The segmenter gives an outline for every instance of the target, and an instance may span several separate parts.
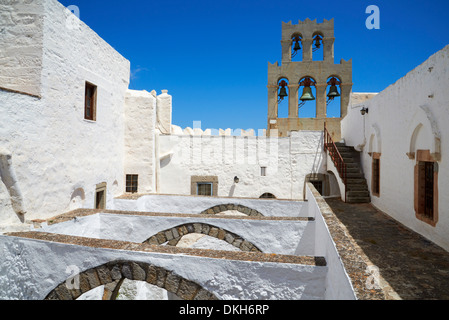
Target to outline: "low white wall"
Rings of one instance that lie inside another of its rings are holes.
[[[342,262],[334,241],[333,240],[318,204],[309,187],[307,186],[306,192],[310,211],[315,217],[315,252],[315,256],[322,256],[326,259],[328,270],[326,281],[326,289],[325,300],[355,300],[356,298],[352,284]]]
[[[174,272],[184,278],[195,282],[216,295],[221,300],[264,300],[275,299],[280,300],[323,299],[325,294],[324,289],[324,284],[327,268],[294,264],[286,264],[205,258],[196,256],[135,252],[88,247],[0,236],[0,299],[9,300],[41,300],[57,286],[73,275],[68,267],[75,266],[82,272],[115,260],[123,260],[140,262],[152,264]]]
[[[111,214],[97,214],[45,227],[38,231],[91,238],[128,241],[142,243],[158,233],[187,223],[205,223],[232,232],[257,246],[262,252],[291,255],[314,255],[315,235],[314,221],[287,221],[277,220],[273,221],[259,220],[211,218],[154,217]]]
[[[208,197],[188,196],[163,195],[145,195],[136,200],[114,199],[114,210],[147,212],[168,213],[193,214],[199,214],[208,209],[221,204],[236,204],[245,206],[258,211],[265,216],[270,217],[274,216],[283,217],[308,217],[307,202],[298,201],[259,199],[233,198]]]

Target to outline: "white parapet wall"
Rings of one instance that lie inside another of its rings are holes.
[[[229,259],[217,259],[198,256],[124,250],[116,250],[100,247],[92,247],[30,239],[0,236],[0,300],[43,300],[60,284],[64,285],[77,274],[116,261],[126,261],[150,264],[174,273],[183,278],[196,283],[222,300],[308,300],[323,299],[325,295],[324,286],[327,271],[327,267],[308,264],[297,264],[256,261],[241,261]]]
[[[351,280],[346,271],[340,255],[337,249],[324,217],[325,214],[333,214],[324,212],[322,208],[319,204],[316,196],[311,189],[311,185],[309,183],[306,188],[307,197],[309,204],[308,209],[309,207],[310,214],[315,216],[315,238],[316,236],[314,254],[324,256],[327,262],[328,272],[326,282],[326,291],[325,300],[357,300]]]
[[[237,219],[220,217],[216,218],[200,216],[198,218],[174,216],[146,216],[142,215],[102,213],[44,227],[38,231],[44,232],[92,238],[135,242],[142,243],[161,232],[168,231],[173,228],[188,224],[192,225],[199,224],[222,229],[230,232],[256,246],[261,252],[290,255],[314,255],[315,239],[315,223],[307,219],[295,220],[269,220],[247,219],[241,217]]]
[[[200,214],[215,206],[232,204],[239,205],[256,210],[264,216],[271,217],[309,217],[307,209],[307,202],[301,201],[285,200],[263,199],[239,198],[217,197],[186,196],[174,195],[155,195],[144,195],[135,200],[123,199],[114,199],[114,205],[112,209],[116,210],[148,212],[163,213],[173,213]]]

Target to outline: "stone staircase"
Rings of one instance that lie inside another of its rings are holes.
[[[337,148],[340,153],[347,168],[347,179],[346,190],[347,194],[346,203],[370,203],[371,201],[370,193],[368,187],[367,182],[361,169],[360,160],[360,156],[358,152],[352,147],[347,146],[342,143],[335,143]]]

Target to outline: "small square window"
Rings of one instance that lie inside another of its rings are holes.
[[[138,193],[138,175],[127,175],[126,178],[126,193]]]
[[[261,167],[261,176],[267,176],[267,167]]]
[[[197,195],[202,196],[212,196],[213,194],[213,184],[211,183],[198,183],[197,186]]]
[[[96,119],[96,114],[97,86],[94,85],[90,83],[86,82],[85,87],[85,104],[84,111],[85,115],[84,116],[86,120],[90,120],[95,121]]]

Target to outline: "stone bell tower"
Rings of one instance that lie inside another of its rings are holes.
[[[324,19],[323,23],[318,23],[307,18],[305,21],[299,21],[297,25],[282,22],[282,61],[280,66],[277,62],[273,64],[268,63],[268,131],[270,135],[275,133],[270,131],[276,129],[280,137],[287,137],[290,131],[311,130],[322,131],[325,123],[334,140],[340,140],[341,136],[340,122],[346,115],[352,89],[352,60],[346,61],[342,59],[339,65],[334,63],[334,20],[328,20]],[[307,99],[316,103],[316,117],[312,118],[301,117],[301,98],[305,97],[304,93],[307,89],[311,92],[311,86],[315,87],[316,97],[308,95]],[[328,92],[333,84],[334,93],[338,92],[340,103],[340,118],[327,118]],[[281,97],[288,100],[288,118],[279,118],[278,108]],[[322,60],[313,59],[313,52],[322,49]],[[301,61],[292,61],[293,56],[299,57]],[[338,90],[334,91],[336,83]]]

